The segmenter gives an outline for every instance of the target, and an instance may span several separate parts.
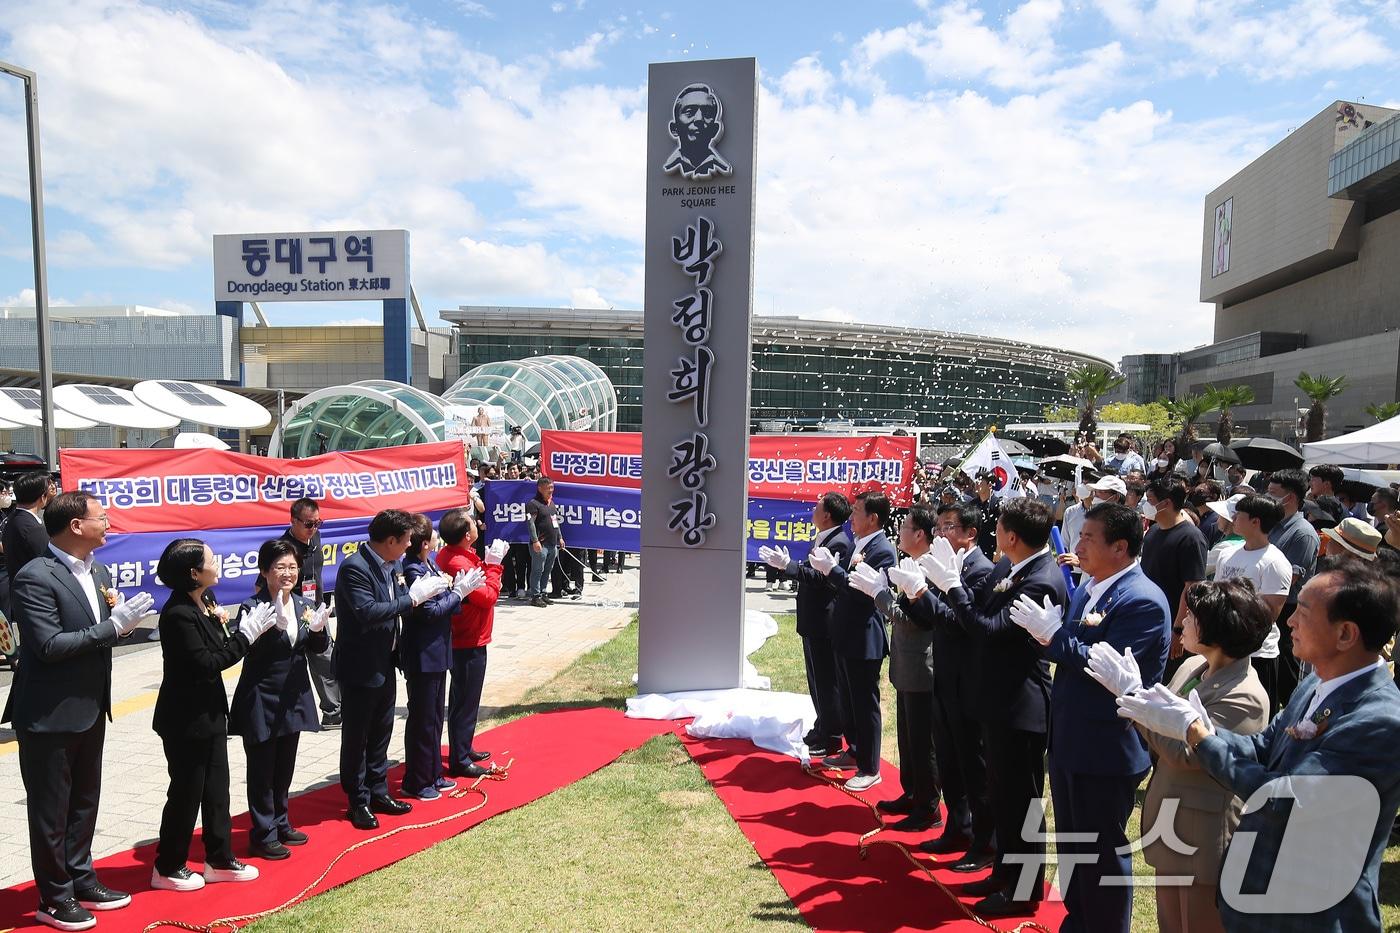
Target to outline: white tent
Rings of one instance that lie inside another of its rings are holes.
[[[1400,416],[1351,433],[1327,440],[1304,444],[1302,451],[1306,462],[1310,464],[1336,464],[1341,465],[1391,463],[1400,463]]]

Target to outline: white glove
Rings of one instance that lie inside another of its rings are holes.
[[[809,552],[808,563],[816,571],[827,576],[839,563],[838,558],[828,549],[824,547],[815,547]]]
[[[509,548],[509,544],[505,540],[497,539],[491,545],[487,547],[484,558],[485,564],[489,566],[501,564]]]
[[[874,569],[867,564],[861,563],[848,574],[848,585],[873,599],[888,587],[888,583],[884,571]]]
[[[1132,693],[1143,688],[1140,670],[1130,646],[1121,655],[1110,645],[1104,642],[1096,642],[1089,648],[1088,675],[1116,696]]]
[[[781,571],[786,569],[792,560],[786,547],[770,548],[762,545],[759,550],[759,556],[768,566]]]
[[[418,605],[442,593],[451,585],[451,581],[444,575],[438,574],[429,574],[418,578],[409,588],[409,595],[414,606]]]
[[[946,538],[936,538],[931,549],[918,560],[917,565],[928,581],[943,593],[962,586],[961,574],[962,562]]]
[[[145,592],[138,592],[134,597],[127,599],[119,594],[117,603],[112,609],[110,616],[119,636],[124,636],[130,633],[153,606],[154,600],[150,594]]]
[[[314,613],[308,625],[308,630],[313,633],[323,631],[326,629],[331,613],[331,607],[327,605],[322,605]]]
[[[1139,724],[1152,731],[1184,742],[1190,726],[1199,720],[1208,732],[1213,732],[1211,720],[1202,703],[1196,690],[1192,690],[1187,700],[1182,698],[1160,683],[1149,689],[1122,696],[1117,699],[1118,715]]]
[[[454,580],[452,586],[453,590],[460,598],[465,599],[468,594],[484,585],[486,578],[484,570],[475,567],[468,571],[460,572]]]
[[[254,608],[244,613],[239,622],[238,630],[247,640],[250,644],[258,639],[266,630],[274,625],[276,621],[276,609],[271,603],[260,603]]]
[[[887,572],[891,586],[897,586],[905,596],[911,599],[915,598],[927,589],[927,584],[923,573],[914,559],[905,556],[896,567],[891,567]]]
[[[1042,604],[1038,604],[1028,596],[1023,594],[1010,608],[1010,618],[1013,623],[1023,628],[1041,645],[1048,645],[1062,625],[1062,613],[1060,607],[1054,604],[1051,596],[1046,595]]]

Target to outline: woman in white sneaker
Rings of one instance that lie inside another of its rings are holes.
[[[152,888],[181,891],[199,890],[207,882],[255,880],[259,872],[234,857],[231,845],[227,743],[228,705],[221,672],[242,659],[253,641],[276,621],[271,602],[245,614],[232,632],[209,590],[219,579],[219,563],[210,549],[199,539],[183,538],[170,542],[158,562],[157,577],[173,593],[161,611],[159,626],[164,673],[155,709],[153,728],[162,738],[171,782],[161,820],[158,848],[151,881]],[[187,865],[195,818],[202,811],[205,868],[202,876],[192,873]]]
[[[302,573],[293,543],[284,537],[263,542],[258,554],[259,578],[255,595],[241,605],[239,619],[269,603],[275,607],[275,625],[250,646],[230,706],[230,733],[242,736],[247,763],[247,787],[250,817],[250,855],[267,860],[280,860],[290,857],[288,846],[303,845],[309,837],[292,826],[288,817],[288,799],[301,732],[321,730],[318,709],[311,685],[307,658],[324,652],[330,643],[326,627],[331,608],[312,604],[294,590]]]

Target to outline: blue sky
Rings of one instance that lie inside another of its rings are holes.
[[[0,4],[0,57],[40,73],[51,300],[61,304],[122,303],[212,311],[210,236],[223,232],[398,227],[411,231],[414,285],[428,314],[465,303],[639,308],[642,294],[642,133],[648,61],[756,55],[761,69],[756,312],[927,326],[1061,344],[1116,360],[1123,353],[1182,349],[1209,341],[1211,310],[1197,301],[1204,194],[1337,97],[1391,106],[1400,101],[1393,63],[1400,40],[1400,0],[1264,3],[1124,0],[969,2],[614,4],[591,0],[414,3],[49,0]],[[17,81],[0,82],[0,303],[22,302],[31,284],[23,127]],[[378,319],[373,304],[266,304],[274,324]]]

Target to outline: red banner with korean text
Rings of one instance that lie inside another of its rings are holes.
[[[886,492],[895,507],[906,507],[911,504],[917,442],[914,437],[813,434],[797,435],[759,435],[750,437],[748,467],[749,497],[811,501],[832,490],[849,496],[876,489]],[[640,489],[642,436],[635,432],[589,432],[542,431],[541,472],[557,481]]]
[[[64,449],[59,458],[64,489],[89,491],[105,505],[113,533],[190,531],[287,524],[290,504],[303,496],[317,500],[323,520],[371,516],[385,507],[424,512],[466,504],[471,486],[460,441],[452,441],[351,452],[337,452],[296,460],[268,458],[206,449]]]

